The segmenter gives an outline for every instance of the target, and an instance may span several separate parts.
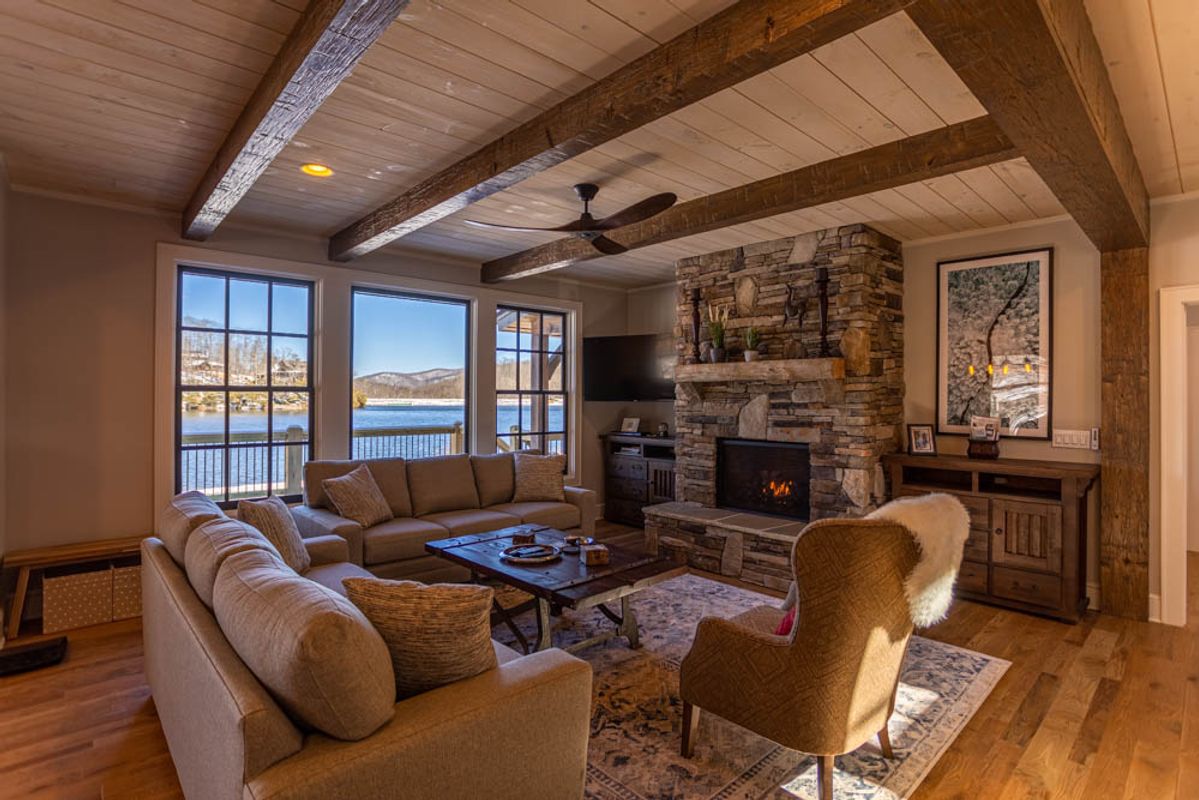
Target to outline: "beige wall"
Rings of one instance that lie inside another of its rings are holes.
[[[6,429],[5,424],[6,413],[5,404],[6,397],[5,386],[5,334],[6,330],[5,291],[7,280],[7,268],[9,199],[10,194],[4,157],[0,154],[0,560],[6,551],[6,529],[3,510],[7,506],[5,490],[6,479],[5,470]],[[0,643],[3,643],[3,632],[4,612],[3,593],[0,593]]]
[[[1199,308],[1192,307],[1188,309],[1188,344],[1187,348],[1188,362],[1188,443],[1188,486],[1187,503],[1188,551],[1199,551]]]
[[[147,533],[153,525],[153,397],[156,243],[177,241],[177,218],[89,205],[15,191],[10,197],[8,295],[3,303],[10,332],[4,372],[14,391],[5,416],[10,434],[7,447],[9,501],[4,508],[10,549]],[[624,331],[625,293],[563,281],[530,280],[511,285],[512,291],[585,301],[583,335]],[[213,249],[314,263],[326,263],[323,239],[291,237],[224,226],[205,246]],[[477,266],[377,253],[353,263],[355,268],[462,284],[477,283]],[[593,483],[598,444],[591,457],[584,452],[582,478]]]
[[[1151,505],[1150,565],[1151,593],[1157,593],[1160,585],[1160,496],[1159,471],[1161,424],[1159,417],[1160,387],[1159,364],[1160,336],[1159,289],[1176,286],[1199,286],[1199,196],[1193,196],[1157,203],[1151,209],[1150,280],[1151,316],[1150,355],[1151,392],[1147,402],[1151,425],[1150,491]],[[1167,435],[1179,435],[1177,430],[1168,430]]]

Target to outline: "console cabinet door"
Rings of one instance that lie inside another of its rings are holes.
[[[1060,506],[1046,503],[993,499],[991,519],[994,526],[991,553],[992,564],[1059,574],[1062,568],[1062,518]]]
[[[676,498],[675,487],[675,477],[674,462],[667,460],[656,461],[652,460],[647,462],[648,468],[649,498],[651,503],[673,502]]]

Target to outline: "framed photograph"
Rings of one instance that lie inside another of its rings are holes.
[[[1052,247],[984,257],[938,262],[936,433],[970,435],[972,417],[997,417],[998,436],[1043,439],[1051,437],[1052,369]]]
[[[620,429],[622,433],[635,433],[639,432],[640,418],[623,418],[622,420]]]
[[[971,426],[970,439],[978,441],[987,441],[994,442],[998,441],[1000,437],[1001,423],[1000,419],[996,417],[975,416],[971,418]]]
[[[907,426],[908,432],[908,450],[910,455],[926,455],[933,456],[937,455],[934,426],[930,424],[910,424]]]

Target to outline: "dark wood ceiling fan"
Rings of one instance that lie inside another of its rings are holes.
[[[674,193],[657,194],[638,202],[604,218],[596,219],[589,212],[589,205],[600,189],[596,184],[582,183],[573,187],[583,205],[583,211],[578,220],[560,226],[550,227],[536,227],[508,225],[469,220],[463,222],[476,227],[525,232],[557,232],[568,233],[592,244],[598,251],[607,255],[614,255],[625,252],[628,248],[605,236],[607,232],[648,219],[670,208],[678,200]]]

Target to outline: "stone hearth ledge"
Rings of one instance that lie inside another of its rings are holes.
[[[763,515],[703,506],[697,502],[681,501],[648,506],[644,509],[647,550],[651,553],[665,555],[696,568],[782,591],[787,589],[791,580],[790,555],[793,543],[807,523]]]

